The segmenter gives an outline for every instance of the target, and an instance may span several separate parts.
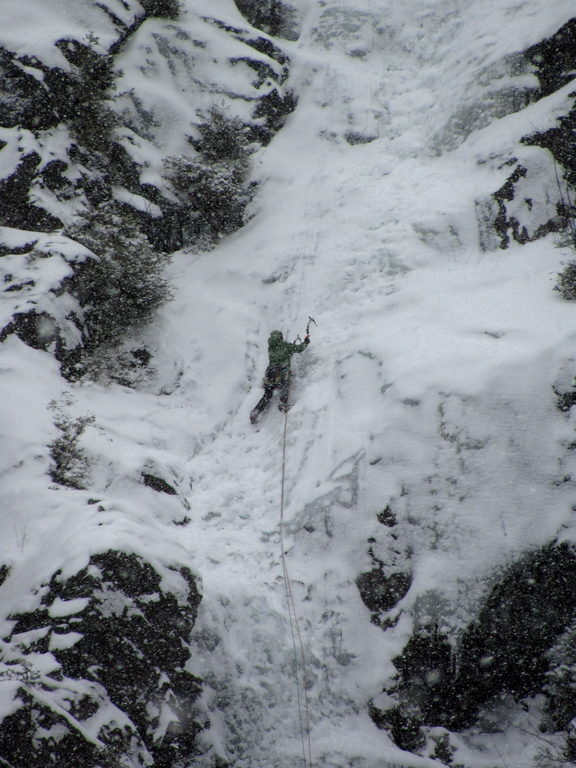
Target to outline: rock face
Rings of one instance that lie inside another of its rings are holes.
[[[370,715],[378,727],[385,729],[400,748],[442,759],[451,764],[450,730],[456,736],[467,729],[485,730],[495,726],[499,706],[505,701],[522,702],[526,712],[538,698],[539,728],[563,739],[554,753],[559,763],[573,765],[576,753],[572,729],[576,715],[574,642],[576,614],[576,553],[572,545],[554,543],[524,555],[501,572],[476,611],[476,620],[450,633],[432,611],[423,621],[418,618],[403,651],[394,660],[396,671],[393,682],[382,692],[386,705],[370,703]],[[576,173],[573,144],[576,115],[575,92],[563,89],[574,80],[576,19],[572,19],[553,35],[523,52],[518,67],[536,76],[539,87],[525,92],[525,105],[558,94],[554,115],[562,104],[563,116],[550,120],[552,127],[519,138],[517,156],[493,155],[493,162],[508,174],[505,183],[487,199],[477,201],[481,248],[486,250],[505,249],[514,242],[525,245],[552,232],[573,232]],[[372,612],[371,620],[386,630],[397,621],[404,596],[411,584],[407,574],[386,572],[384,563],[371,554],[375,567],[359,575],[356,582],[364,603]],[[553,387],[559,410],[568,414],[576,401],[571,383]],[[380,522],[393,528],[395,520],[387,511],[378,517]],[[522,109],[522,99],[506,113]],[[429,752],[431,740],[436,743],[437,753]]]
[[[356,581],[360,594],[365,605],[372,611],[376,613],[389,610],[397,604],[407,592],[412,581],[408,574],[400,573],[393,573],[386,577],[382,568],[375,568],[370,571],[361,574]]]
[[[83,27],[62,25],[60,39],[44,41],[28,54],[11,49],[0,33],[0,83],[11,84],[0,90],[0,226],[12,230],[1,245],[10,274],[10,305],[0,319],[1,339],[14,333],[33,347],[49,350],[62,362],[64,375],[77,379],[79,361],[86,346],[92,350],[98,335],[83,322],[84,314],[94,317],[99,311],[97,297],[88,298],[75,288],[94,259],[103,264],[130,259],[130,252],[107,239],[103,220],[113,221],[116,233],[128,243],[138,230],[138,250],[149,249],[159,264],[165,253],[184,247],[207,248],[245,223],[256,185],[250,180],[250,154],[256,145],[269,142],[296,104],[292,93],[286,87],[290,59],[267,37],[255,35],[254,31],[204,13],[201,2],[185,9],[175,0],[126,3],[122,17],[114,4],[85,2],[87,18],[93,29],[81,37]],[[214,156],[202,141],[210,130],[238,138],[235,156]],[[167,93],[183,107],[174,115],[159,94]],[[287,19],[284,6],[273,2],[268,10],[274,18]],[[96,230],[88,243],[79,233],[82,222]],[[38,301],[46,303],[46,287],[51,293],[51,306],[38,309]],[[147,287],[137,284],[129,289],[133,295],[143,294]],[[225,71],[234,70],[234,90],[230,89]],[[42,243],[57,229],[59,236],[46,247]],[[181,168],[185,181],[175,179],[174,168]],[[24,264],[36,263],[32,279]],[[104,205],[107,215],[93,226]],[[117,329],[114,334],[117,339],[129,328]],[[75,18],[78,6],[70,7],[70,16]]]
[[[576,702],[568,683],[572,680],[573,666],[570,650],[576,616],[576,551],[568,545],[546,547],[525,556],[507,570],[486,599],[475,622],[466,628],[456,644],[434,624],[421,625],[412,636],[401,655],[393,661],[397,669],[396,684],[391,692],[398,700],[398,704],[387,711],[372,707],[371,713],[376,724],[389,730],[398,745],[409,750],[416,750],[424,744],[424,727],[442,727],[457,731],[473,726],[482,711],[509,694],[519,701],[543,693],[547,700],[546,708],[549,714],[542,724],[543,730],[550,725],[564,727],[576,716]]]
[[[4,720],[0,732],[0,753],[14,768],[31,768],[58,765],[67,768],[106,766],[175,766],[188,763],[196,753],[195,736],[205,725],[198,718],[195,704],[202,683],[184,668],[190,656],[189,639],[200,599],[193,576],[185,567],[172,567],[174,585],[167,586],[153,566],[137,555],[112,550],[92,557],[88,565],[72,577],[64,580],[56,573],[49,584],[42,587],[41,605],[34,611],[11,616],[15,622],[12,634],[3,641],[6,661],[2,666],[2,679],[11,683],[13,697],[12,712]]]
[[[549,233],[566,230],[574,214],[570,209],[571,190],[576,182],[576,166],[572,149],[572,139],[576,118],[573,94],[567,95],[566,113],[558,119],[553,127],[521,138],[521,142],[529,151],[522,150],[525,157],[513,157],[503,161],[502,166],[510,165],[510,173],[504,185],[487,200],[479,202],[478,209],[481,226],[481,245],[488,250],[497,247],[506,249],[512,240],[522,244],[538,239]],[[575,63],[576,20],[572,19],[553,35],[523,53],[524,68],[529,65],[537,79],[539,87],[531,91],[526,102],[540,100],[560,91],[571,81]],[[552,171],[547,153],[543,154],[537,148],[549,150],[556,162],[556,172]],[[522,108],[523,104],[518,104],[516,109]]]

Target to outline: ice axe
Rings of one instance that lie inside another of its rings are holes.
[[[310,324],[313,323],[317,328],[318,326],[318,325],[313,317],[309,316],[308,318],[308,322],[306,328],[306,336],[309,336],[310,328]]]
[[[310,329],[310,324],[313,323],[317,328],[318,326],[315,320],[310,315],[308,318],[308,322],[306,327],[305,338],[310,336],[309,335]],[[301,342],[301,339],[299,335],[298,335],[294,341],[294,343],[297,343]]]

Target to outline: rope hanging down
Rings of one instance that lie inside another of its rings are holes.
[[[286,588],[294,657],[294,665],[296,684],[299,719],[304,768],[313,768],[310,733],[309,705],[306,689],[305,671],[306,665],[304,647],[296,610],[285,554],[284,533],[285,476],[286,452],[286,439],[288,414],[286,410],[284,422],[282,445],[282,465],[280,511],[280,535],[281,557],[284,579]],[[299,675],[299,657],[302,677],[302,686]]]

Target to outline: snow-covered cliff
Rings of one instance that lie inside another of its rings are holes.
[[[236,0],[64,0],[52,9],[40,0],[5,0],[0,56],[0,235],[4,286],[0,339],[2,406],[0,760],[16,768],[79,767],[249,768],[435,766],[551,766],[574,761],[574,639],[576,568],[573,461],[574,306],[553,290],[555,277],[573,249],[556,247],[572,221],[575,41],[574,7],[570,0],[377,0]],[[312,314],[312,346],[293,360],[291,408],[286,419],[273,405],[254,428],[247,417],[259,396],[270,330],[301,336]]]

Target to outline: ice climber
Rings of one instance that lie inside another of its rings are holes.
[[[290,377],[290,362],[292,354],[302,352],[308,347],[310,340],[308,331],[302,343],[291,343],[284,340],[282,332],[278,330],[273,330],[270,335],[268,341],[268,349],[269,361],[262,384],[265,393],[250,414],[251,423],[256,423],[259,414],[266,409],[269,404],[275,389],[279,389],[279,409],[284,412],[288,410],[288,404]]]

